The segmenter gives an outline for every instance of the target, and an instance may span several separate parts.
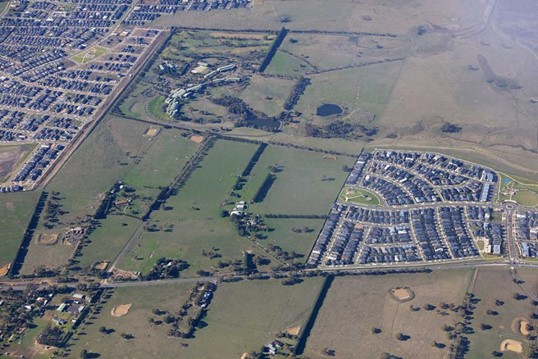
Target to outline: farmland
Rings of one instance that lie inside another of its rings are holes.
[[[273,166],[276,170],[276,179],[263,201],[252,206],[252,210],[257,213],[317,214],[326,214],[337,195],[346,175],[342,168],[345,165],[352,165],[354,159],[341,156],[326,156],[322,153],[291,149],[279,146],[270,146],[263,154],[250,177],[242,192],[243,197],[250,201],[270,171],[269,167]]]
[[[239,358],[244,352],[258,351],[261,346],[275,339],[276,333],[297,326],[304,327],[322,285],[322,279],[317,278],[307,280],[293,286],[283,286],[277,281],[254,281],[220,285],[216,292],[215,297],[204,320],[209,325],[197,332],[197,337],[185,350],[185,356],[190,357],[221,358]]]
[[[410,306],[421,308],[426,304],[431,304],[439,308],[440,302],[461,304],[467,287],[472,277],[469,271],[441,271],[428,274],[402,274],[394,275],[336,278],[329,289],[306,344],[305,355],[314,358],[323,358],[322,349],[327,348],[335,351],[336,356],[350,358],[369,357],[374,358],[385,352],[402,357],[417,357],[440,358],[446,357],[449,343],[442,328],[444,324],[452,325],[459,316],[453,313],[444,316],[439,314],[439,310],[425,310],[411,311]],[[389,293],[390,289],[403,286],[408,287],[416,294],[413,300],[400,304]],[[433,340],[447,345],[444,349],[434,348],[429,344]],[[404,341],[397,340],[396,335],[399,331],[410,337]],[[377,334],[372,334],[372,328],[378,328],[382,331]]]
[[[3,266],[13,261],[20,245],[22,241],[23,235],[34,211],[40,194],[36,192],[3,194],[0,203],[0,231],[2,239],[2,249],[0,252],[0,266]]]
[[[194,285],[184,284],[171,285],[151,286],[143,288],[123,288],[114,290],[112,297],[104,303],[103,308],[95,320],[81,326],[70,348],[71,353],[78,355],[83,348],[94,353],[98,353],[103,357],[150,357],[155,355],[164,356],[173,356],[182,350],[180,338],[173,338],[166,336],[169,326],[161,322],[161,325],[150,324],[147,318],[154,317],[160,318],[152,313],[155,308],[172,313],[177,313],[188,296],[188,292]],[[132,304],[127,314],[121,317],[112,317],[111,312],[117,305]],[[101,326],[115,330],[109,334],[98,331]],[[128,333],[134,336],[130,341],[121,337],[120,333]]]
[[[242,251],[252,249],[252,244],[245,239],[239,237],[229,218],[221,218],[222,204],[229,200],[229,194],[233,187],[236,180],[236,176],[241,174],[256,149],[255,145],[229,141],[217,141],[215,145],[209,152],[200,165],[192,174],[184,186],[179,189],[179,193],[169,198],[166,204],[168,209],[159,211],[152,219],[152,223],[163,228],[163,230],[148,232],[144,232],[139,243],[119,267],[142,272],[147,272],[159,257],[177,258],[186,260],[190,263],[189,272],[194,273],[201,269],[209,269],[218,262],[201,255],[202,250],[209,251],[213,248],[217,248],[223,259],[230,259],[242,256]],[[166,227],[171,230],[165,232]]]
[[[48,191],[58,193],[58,202],[63,212],[59,217],[59,223],[54,225],[52,229],[43,228],[45,221],[43,217],[40,223],[42,233],[61,234],[72,226],[76,226],[85,215],[93,215],[104,195],[117,181],[123,181],[135,191],[137,198],[127,207],[122,210],[129,215],[142,216],[159,193],[159,187],[169,185],[196,149],[197,144],[181,136],[181,132],[174,130],[164,130],[159,132],[157,127],[155,136],[148,136],[148,125],[123,119],[111,118],[99,126],[78,151],[66,164],[55,178],[47,187]],[[57,267],[63,265],[73,252],[74,248],[63,244],[59,240],[55,245],[43,247],[35,239],[31,242],[23,273],[30,273],[40,265]],[[88,258],[95,258],[91,253],[93,247],[100,252],[104,243],[100,242],[89,246],[85,251],[90,253]],[[125,242],[125,237],[108,237],[118,242],[111,244],[111,248],[117,248]]]
[[[469,358],[482,358],[489,355],[494,351],[499,351],[501,343],[504,339],[514,339],[520,341],[523,345],[524,351],[528,351],[528,342],[526,336],[521,333],[519,326],[513,324],[518,318],[527,320],[529,324],[534,325],[531,315],[535,311],[528,293],[519,285],[514,282],[511,272],[507,270],[479,270],[472,293],[476,295],[477,301],[473,322],[475,332],[469,336],[470,343]],[[527,286],[536,290],[536,280],[534,274],[529,276],[530,272],[523,270],[521,275]],[[505,356],[511,358],[519,357],[514,353],[505,352]],[[515,299],[513,294],[520,293],[524,299]],[[482,323],[488,325],[488,329],[484,330],[480,328]],[[494,288],[502,288],[502,290],[494,290]]]

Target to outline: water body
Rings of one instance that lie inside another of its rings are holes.
[[[316,115],[318,116],[325,117],[341,114],[344,110],[339,106],[335,104],[323,104],[319,106],[318,106],[316,111]]]

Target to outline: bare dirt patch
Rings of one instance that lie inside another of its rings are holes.
[[[190,137],[190,140],[197,143],[201,143],[204,139],[204,137],[203,136],[199,136],[195,135]]]
[[[301,326],[295,326],[288,328],[286,331],[288,334],[296,336],[299,335],[301,328]]]
[[[56,244],[58,242],[59,236],[58,234],[48,234],[42,233],[38,235],[37,242],[39,245],[43,245],[48,246]]]
[[[394,288],[390,290],[390,293],[392,297],[396,300],[400,302],[406,302],[411,300],[415,297],[415,293],[409,288],[405,287],[400,287],[402,288]]]
[[[158,128],[149,127],[145,134],[148,137],[155,137],[160,131],[160,129]]]
[[[330,155],[325,155],[324,154],[323,159],[336,160],[337,158],[336,156]]]
[[[109,262],[107,261],[102,261],[95,263],[94,268],[94,269],[99,270],[105,270],[108,266]]]
[[[517,334],[521,334],[525,336],[529,335],[529,331],[527,327],[529,325],[530,321],[527,319],[522,317],[518,317],[513,320],[511,327],[512,331]]]
[[[507,351],[511,351],[520,354],[523,352],[523,347],[521,342],[516,340],[510,339],[506,339],[501,343],[500,350],[503,352]]]
[[[133,280],[138,279],[139,275],[139,273],[132,271],[118,269],[114,269],[112,276],[112,278],[117,279],[122,279]]]
[[[11,264],[12,263],[7,263],[9,264],[6,264],[1,267],[0,268],[0,276],[4,276],[8,274]]]
[[[125,304],[119,305],[115,307],[111,310],[111,316],[116,317],[121,317],[126,315],[130,309],[132,305],[131,303],[127,303],[129,304]]]

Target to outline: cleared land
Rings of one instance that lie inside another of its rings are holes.
[[[20,162],[23,159],[35,148],[35,144],[28,144],[26,145],[4,146],[0,147],[0,182],[6,179],[6,178],[16,167]]]
[[[322,350],[326,348],[334,350],[336,357],[349,358],[376,358],[384,351],[400,357],[427,358],[445,358],[448,353],[448,340],[442,328],[444,324],[453,325],[454,320],[459,320],[459,315],[448,311],[448,315],[442,316],[435,310],[428,311],[424,309],[414,312],[410,310],[410,305],[421,308],[426,304],[431,304],[439,308],[440,302],[461,304],[467,286],[470,280],[470,271],[441,271],[428,274],[410,274],[336,278],[332,284],[317,317],[316,321],[306,344],[305,355],[314,358],[323,358]],[[408,287],[416,294],[411,301],[400,303],[391,296],[390,289],[403,286]],[[447,345],[444,349],[435,348],[430,345],[433,340]],[[399,332],[410,337],[406,340],[400,341],[395,337]],[[373,327],[381,329],[381,334],[372,334]]]
[[[36,192],[27,192],[2,194],[0,204],[0,244],[1,248],[0,253],[0,267],[13,262],[19,247],[22,241],[24,233],[37,203],[40,193]]]
[[[277,167],[276,179],[268,191],[266,197],[262,202],[253,204],[250,209],[256,213],[313,214],[321,215],[327,213],[338,194],[339,190],[347,175],[343,169],[344,165],[353,166],[354,158],[339,156],[335,159],[324,158],[324,153],[313,152],[278,146],[269,146],[264,152],[252,172],[249,180],[241,193],[243,198],[248,201],[253,198],[269,172],[271,166]]]
[[[83,256],[78,258],[83,268],[88,267],[99,261],[107,261],[112,262],[123,246],[129,239],[139,225],[140,221],[131,217],[119,215],[114,215],[100,221],[101,222],[90,236],[83,246],[82,251]]]
[[[238,236],[235,226],[230,219],[221,217],[222,205],[229,200],[234,201],[229,195],[236,181],[236,176],[240,175],[256,150],[257,145],[228,141],[217,141],[215,145],[176,195],[169,198],[166,203],[167,210],[161,210],[155,214],[151,222],[158,227],[158,231],[146,231],[142,233],[142,238],[120,265],[120,268],[143,272],[149,271],[158,258],[164,257],[187,260],[190,266],[187,272],[192,274],[201,269],[207,270],[217,266],[219,259],[210,259],[202,255],[202,250],[211,251],[214,247],[223,256],[222,260],[242,257],[242,250],[257,250],[251,242]]]
[[[126,357],[130,358],[165,357],[176,357],[182,353],[181,339],[168,337],[169,325],[163,323],[159,325],[149,323],[147,319],[163,320],[163,316],[153,314],[154,308],[176,314],[184,303],[193,284],[172,284],[170,285],[115,289],[111,299],[104,304],[101,312],[95,320],[90,320],[91,324],[87,323],[81,326],[70,347],[72,355],[78,355],[84,349],[94,353],[98,353],[104,358],[113,358]],[[126,304],[132,304],[126,314],[118,317],[111,315],[113,309]],[[102,326],[115,330],[109,334],[103,333],[98,329]],[[134,338],[127,340],[121,337],[121,333],[133,334]]]
[[[312,308],[316,300],[322,284],[322,278],[314,278],[292,286],[282,286],[279,281],[245,281],[237,283],[220,285],[210,306],[208,314],[204,321],[209,325],[196,333],[196,339],[189,343],[189,347],[184,350],[185,357],[196,358],[240,358],[244,352],[259,351],[261,346],[274,340],[276,333],[297,326],[304,327]]]

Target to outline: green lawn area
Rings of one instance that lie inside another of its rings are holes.
[[[507,200],[513,200],[523,206],[532,207],[538,207],[538,183],[501,173],[500,176],[500,189],[498,193],[497,201],[501,202]]]
[[[209,307],[208,316],[203,320],[209,325],[197,332],[196,337],[185,350],[185,357],[194,358],[218,359],[223,358],[240,358],[243,353],[253,351],[259,351],[261,346],[275,339],[275,334],[294,326],[304,327],[306,321],[317,298],[323,282],[323,278],[311,278],[293,286],[282,286],[278,280],[260,281],[245,281],[219,285],[214,298]]]
[[[79,333],[87,333],[76,335],[70,342],[70,357],[77,357],[84,348],[93,353],[99,353],[102,358],[173,358],[179,356],[182,351],[181,343],[185,341],[180,338],[167,337],[170,325],[165,324],[155,325],[148,322],[149,317],[162,321],[163,317],[153,314],[153,309],[165,310],[174,315],[179,311],[186,300],[190,290],[195,284],[182,284],[154,285],[144,287],[121,288],[115,289],[111,299],[103,305],[103,309],[95,320],[91,320],[80,327]],[[132,304],[128,314],[122,317],[112,317],[111,312],[114,307],[124,304]],[[98,331],[101,326],[115,330],[110,334],[105,334]],[[120,333],[128,333],[133,335],[135,339],[127,340],[122,338]]]
[[[221,218],[222,205],[226,202],[238,175],[240,175],[258,147],[252,144],[220,140],[214,146],[178,193],[167,200],[166,205],[172,209],[161,210],[154,215],[151,223],[164,229],[157,232],[143,232],[141,240],[120,265],[121,268],[143,272],[148,272],[158,258],[163,257],[184,259],[191,265],[186,273],[194,273],[200,269],[210,269],[217,264],[218,259],[211,260],[200,253],[204,250],[208,251],[218,247],[218,252],[226,259],[241,258],[243,250],[258,251],[251,242],[238,236],[235,226],[228,218]],[[171,232],[165,232],[165,228],[172,228]]]
[[[89,62],[98,57],[103,55],[109,51],[110,50],[101,46],[94,46],[90,48],[83,52],[78,54],[72,58],[72,60],[80,64],[85,64]]]
[[[105,219],[100,221],[100,223],[83,246],[82,252],[83,256],[78,258],[82,267],[90,266],[99,261],[107,261],[112,262],[123,246],[129,239],[140,223],[140,220],[128,216],[120,215],[110,215]]]
[[[119,105],[119,109],[122,114],[130,118],[139,119],[143,119],[145,115],[145,105],[148,100],[148,98],[141,94],[152,86],[145,82],[140,82],[135,85],[136,87],[126,98],[122,100],[121,104]]]
[[[24,232],[35,209],[40,193],[39,191],[34,191],[30,192],[6,193],[1,195],[0,200],[0,242],[1,246],[0,255],[0,267],[13,261],[22,241]]]
[[[266,70],[267,73],[279,75],[283,75],[300,76],[311,69],[302,61],[290,55],[280,51],[277,51]]]
[[[324,219],[265,219],[267,226],[274,230],[264,233],[268,238],[259,242],[263,245],[270,244],[280,246],[283,250],[291,253],[293,251],[304,256],[297,260],[302,262],[306,261],[311,249],[324,222]],[[301,232],[296,231],[300,228]]]
[[[363,189],[349,187],[345,187],[342,191],[339,196],[339,200],[346,202],[348,201],[351,202],[365,205],[369,205],[376,206],[381,204],[380,198],[373,192]]]
[[[147,105],[147,109],[150,115],[151,115],[157,119],[166,120],[170,120],[170,118],[165,112],[163,109],[165,98],[164,96],[160,95],[151,100]]]
[[[269,146],[264,152],[256,166],[255,166],[247,183],[241,192],[242,198],[248,201],[252,200],[269,172],[268,166],[278,165],[283,171],[276,173],[276,179],[262,202],[253,204],[249,209],[255,213],[265,214],[269,213],[292,214],[326,214],[335,200],[348,173],[342,170],[343,165],[353,166],[354,158],[338,156],[336,160],[327,158],[321,153],[278,146]]]
[[[262,77],[258,75],[253,75],[250,79],[250,83],[239,96],[241,98],[254,109],[262,112],[270,116],[277,116],[284,110],[283,106],[288,97],[295,85],[295,81],[286,79]]]

